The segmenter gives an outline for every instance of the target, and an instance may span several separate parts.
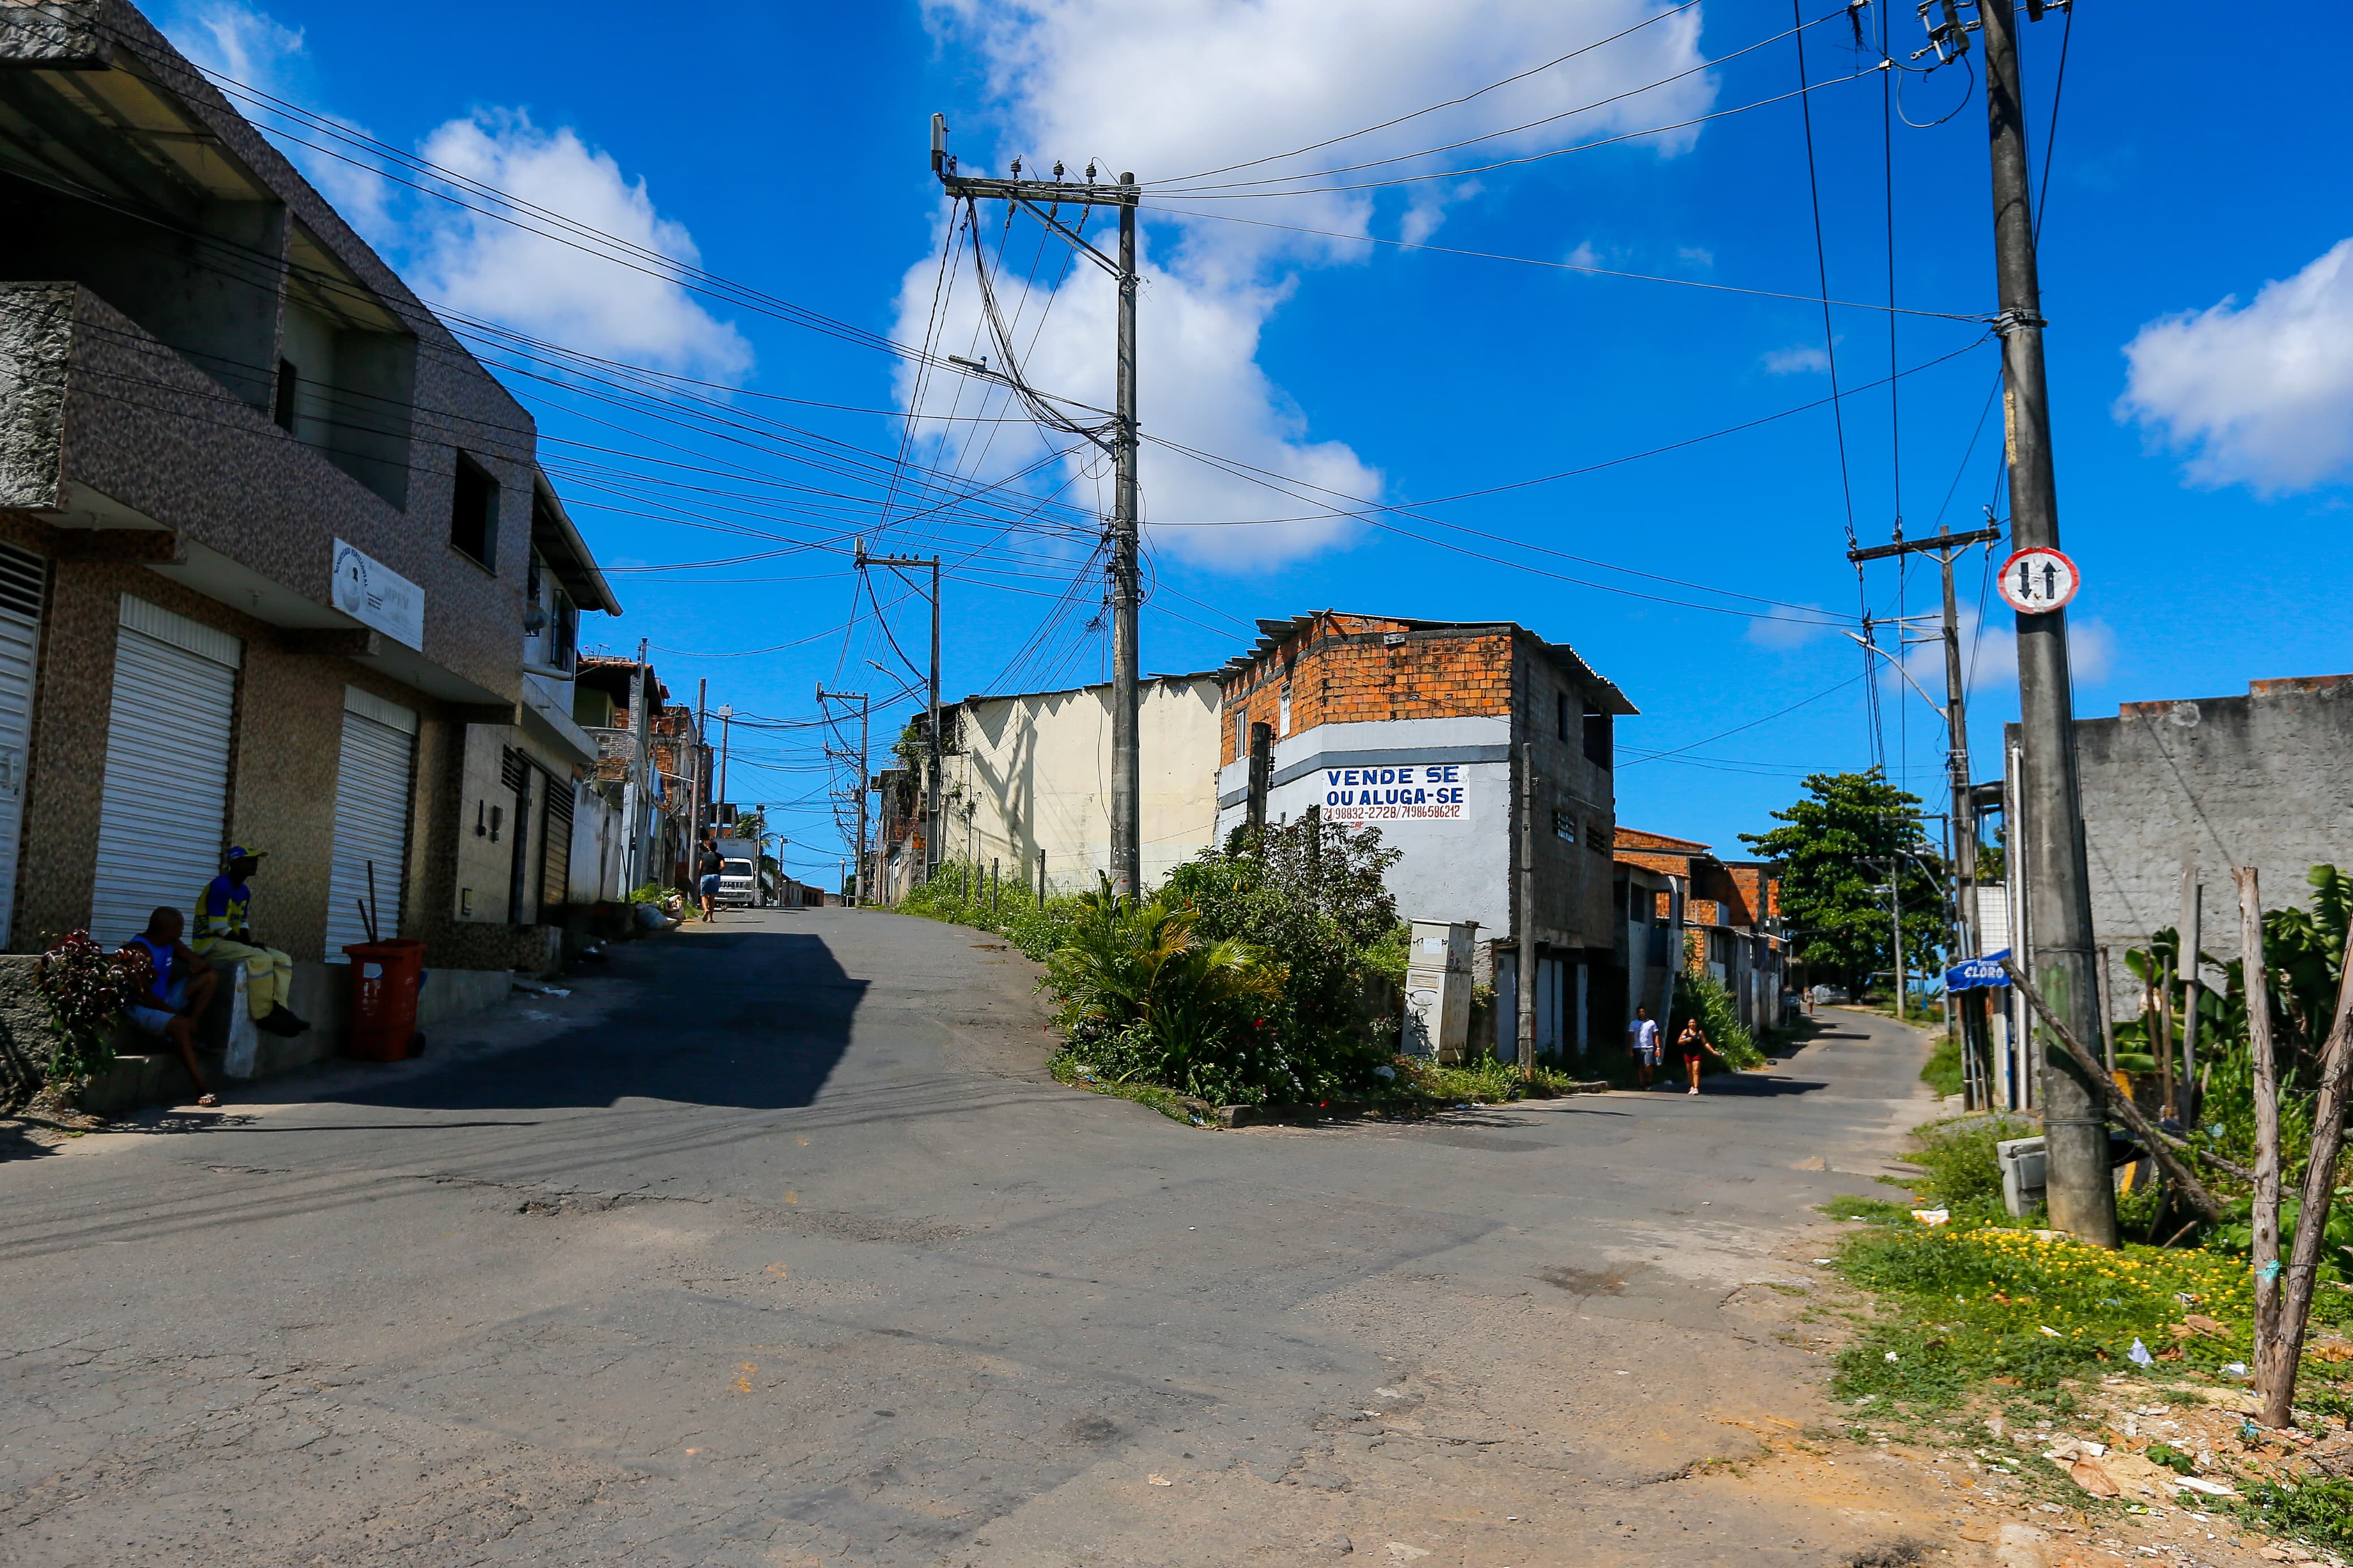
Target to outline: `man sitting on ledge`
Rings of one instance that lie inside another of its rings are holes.
[[[228,848],[226,872],[209,882],[198,899],[194,952],[208,961],[242,961],[246,965],[248,1010],[256,1027],[285,1037],[301,1034],[311,1026],[284,1005],[290,987],[291,961],[287,952],[258,944],[248,922],[251,893],[248,884],[264,853],[240,845]]]
[[[198,1090],[199,1106],[217,1106],[217,1097],[208,1089],[195,1055],[194,1032],[216,990],[217,975],[180,940],[185,926],[179,910],[167,906],[153,910],[144,932],[125,943],[124,952],[143,953],[150,970],[145,986],[125,1009],[126,1016],[139,1030],[164,1037],[176,1051]]]

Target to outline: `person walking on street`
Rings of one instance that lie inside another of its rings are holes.
[[[714,921],[724,861],[716,848],[715,838],[706,836],[699,855],[697,867],[698,883],[703,921]]]
[[[195,956],[207,961],[241,961],[246,967],[248,1012],[257,1028],[287,1037],[305,1033],[311,1026],[287,1007],[293,963],[288,952],[259,944],[249,924],[251,893],[248,883],[267,852],[235,844],[227,850],[225,872],[209,881],[197,899],[195,934],[190,943]]]
[[[1638,1070],[1638,1087],[1651,1088],[1653,1068],[1658,1065],[1661,1056],[1658,1023],[1649,1017],[1646,1008],[1638,1006],[1629,1031],[1629,1045]]]
[[[1688,1020],[1679,1037],[1679,1044],[1689,1078],[1688,1096],[1698,1096],[1704,1052],[1724,1060],[1723,1055],[1707,1038],[1697,1018]]]

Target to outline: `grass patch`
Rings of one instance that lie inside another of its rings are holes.
[[[2066,1383],[2127,1363],[2135,1339],[2185,1371],[2216,1372],[2226,1363],[2248,1359],[2252,1336],[2252,1280],[2242,1260],[2208,1252],[2134,1247],[2114,1252],[2005,1226],[1972,1225],[1957,1217],[1944,1226],[1883,1222],[1848,1238],[1835,1267],[1844,1279],[1876,1294],[1883,1316],[1839,1356],[1833,1391],[1848,1400],[1872,1395],[1925,1412],[1951,1408],[1979,1385],[2001,1377],[2050,1415],[2050,1400],[2064,1395]],[[2221,1322],[2226,1333],[2177,1342],[2168,1330],[2191,1310]]]
[[[1154,1109],[1173,1121],[1194,1126],[1205,1125],[1184,1098],[1159,1085],[1140,1081],[1117,1079],[1105,1076],[1064,1050],[1050,1059],[1050,1069],[1058,1082],[1094,1093],[1128,1100]]]
[[[2270,1534],[2295,1536],[2312,1543],[2337,1546],[2353,1545],[2353,1480],[2318,1476],[2295,1483],[2253,1482],[2239,1510],[2242,1520]]]
[[[1918,1078],[1932,1087],[1941,1098],[1961,1094],[1964,1085],[1964,1070],[1959,1041],[1948,1036],[1939,1042],[1922,1068]]]

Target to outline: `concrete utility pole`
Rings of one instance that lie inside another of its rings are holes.
[[[924,882],[928,882],[940,862],[940,840],[945,829],[943,805],[944,769],[941,717],[941,557],[877,556],[867,554],[862,538],[856,542],[855,563],[860,572],[872,565],[891,568],[928,567],[931,574],[931,637],[927,714],[930,778],[924,792],[924,825],[925,830]]]
[[[2022,828],[2012,848],[2022,859],[2031,946],[2021,965],[2078,1040],[2094,1038],[2103,1011],[2094,968],[2093,928],[2073,716],[2066,616],[2063,609],[2016,616],[2021,703]],[[2003,343],[2005,422],[2013,545],[2019,549],[2060,549],[2034,224],[2013,0],[1978,0],[1984,44],[1995,246],[2000,309],[1995,323]],[[2092,1245],[2114,1247],[2119,1242],[2104,1110],[2106,1089],[2048,1038],[2039,1055],[2052,1226]],[[1941,43],[1966,49],[1967,32],[1951,27]],[[2047,7],[2030,0],[2030,11],[2039,18]]]
[[[720,752],[720,767],[717,774],[718,791],[714,800],[714,816],[717,805],[728,801],[728,762],[732,739],[732,705],[724,705],[718,710],[723,723],[723,741]]]
[[[699,846],[702,841],[705,805],[706,784],[702,739],[707,720],[707,679],[699,679],[695,724],[695,778],[690,813],[690,837],[692,844]]]
[[[1523,1077],[1533,1075],[1535,1050],[1536,944],[1535,931],[1535,879],[1534,868],[1535,776],[1533,744],[1522,744],[1518,884],[1516,904],[1516,1060]],[[1670,953],[1671,965],[1680,961],[1681,953]],[[1668,1022],[1663,1015],[1659,1021],[1662,1036]]]
[[[1140,894],[1139,609],[1140,605],[1136,320],[1136,208],[1141,195],[1133,173],[1123,173],[1115,184],[1097,184],[1091,163],[1083,182],[1064,181],[1059,163],[1051,180],[1023,179],[1016,159],[1010,178],[963,176],[946,148],[947,128],[943,115],[932,116],[931,167],[950,196],[973,204],[984,199],[1015,203],[1105,270],[1117,283],[1116,398],[1107,430],[1081,425],[1047,404],[1070,402],[1043,395],[1022,382],[1016,363],[992,370],[984,363],[955,359],[963,370],[1012,386],[1042,419],[1095,443],[1113,458],[1115,472],[1114,504],[1110,533],[1113,684],[1109,877],[1115,894]],[[1059,208],[1115,207],[1119,223],[1118,258],[1108,257],[1060,218]]]
[[[871,781],[868,754],[870,700],[868,693],[827,691],[819,682],[816,697],[821,707],[829,700],[856,701],[860,706],[859,773],[856,786],[857,816],[856,838],[853,860],[858,868],[856,879],[851,885],[851,904],[858,905],[867,902],[869,868],[867,858],[868,796]]]

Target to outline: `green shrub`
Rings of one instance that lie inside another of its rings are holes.
[[[1725,984],[1705,972],[1676,976],[1673,1011],[1663,1037],[1667,1041],[1679,1040],[1684,1024],[1694,1017],[1730,1068],[1749,1068],[1764,1066],[1765,1058],[1747,1030],[1739,1023],[1736,1001]]]
[[[1307,1098],[1304,1086],[1267,1017],[1284,981],[1283,971],[1262,950],[1234,938],[1208,939],[1198,933],[1198,913],[1166,898],[1144,900],[1111,893],[1107,879],[1097,891],[1081,896],[1062,944],[1048,959],[1048,984],[1061,1000],[1058,1016],[1075,1058],[1100,1064],[1122,1079],[1145,1079],[1217,1103],[1248,1103]]]
[[[2040,1129],[2029,1121],[1998,1115],[1974,1115],[1925,1124],[1912,1133],[1912,1148],[1901,1160],[1921,1171],[1920,1178],[1905,1182],[1925,1202],[1995,1222],[2005,1215],[1996,1145],[2002,1141],[2035,1136]]]

